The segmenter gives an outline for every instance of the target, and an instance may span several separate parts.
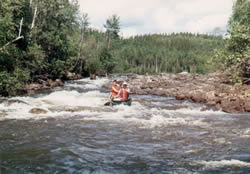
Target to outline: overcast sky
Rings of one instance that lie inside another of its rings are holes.
[[[233,0],[79,0],[80,11],[88,14],[90,22],[90,26],[100,30],[105,31],[103,25],[108,17],[116,13],[120,17],[121,27],[120,35],[126,37],[148,33],[164,33],[181,32],[204,33],[212,32],[214,28],[219,27],[225,29],[229,18],[232,12]]]

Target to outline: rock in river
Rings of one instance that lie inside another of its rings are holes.
[[[45,110],[40,108],[32,108],[29,112],[29,113],[36,114],[46,114],[48,111]]]

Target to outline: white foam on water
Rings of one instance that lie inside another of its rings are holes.
[[[107,78],[100,78],[98,76],[96,80],[90,80],[89,78],[79,79],[81,80],[76,80],[76,82],[84,82],[88,84],[85,84],[85,86],[93,88],[100,87],[105,84],[109,82],[109,79]]]
[[[113,109],[117,109],[112,112],[103,113],[99,113],[98,117],[84,117],[83,120],[90,120],[94,121],[99,120],[109,120],[127,123],[137,124],[138,126],[142,128],[153,129],[157,127],[177,126],[182,125],[193,126],[208,127],[212,126],[208,123],[204,122],[203,121],[202,117],[201,119],[193,118],[192,116],[188,117],[176,116],[176,114],[173,114],[173,116],[162,113],[159,109],[155,108],[149,109],[137,102],[133,102],[132,106],[120,105],[113,107]],[[145,114],[147,119],[143,118]]]
[[[2,110],[6,111],[7,114],[8,115],[1,119],[9,118],[10,119],[27,119],[31,118],[30,112],[29,114],[28,112],[29,110],[38,106],[41,106],[40,108],[43,109],[45,109],[44,106],[42,106],[42,102],[39,101],[34,98],[30,97],[14,97],[11,99],[18,100],[26,102],[25,103],[16,103],[8,104],[4,102],[0,104],[0,110]]]
[[[250,128],[248,128],[244,130],[243,129],[240,135],[241,138],[250,138]]]
[[[217,168],[226,167],[243,167],[250,168],[250,163],[248,162],[246,162],[238,160],[232,159],[233,160],[229,160],[213,161],[200,161],[196,163],[202,165],[206,168],[209,169]]]
[[[147,127],[152,128],[152,129],[157,127],[178,126],[186,125],[187,126],[194,126],[207,127],[211,126],[207,123],[203,122],[203,119],[195,119],[191,117],[178,117],[166,116],[168,117],[161,115],[153,115],[150,120],[145,120],[144,123],[145,127]]]
[[[107,106],[103,106],[107,99],[109,94],[98,91],[92,91],[81,93],[73,90],[71,91],[64,91],[56,91],[47,95],[38,98],[30,97],[18,97],[14,98],[28,103],[28,105],[21,103],[15,103],[5,107],[2,103],[0,106],[3,110],[8,110],[8,115],[4,118],[25,119],[43,119],[49,117],[71,117],[76,115],[81,116],[83,120],[104,120],[121,121],[125,123],[129,122],[133,124],[137,124],[140,127],[152,129],[156,127],[162,126],[175,125],[183,125],[198,126],[209,127],[208,123],[202,122],[202,118],[197,119],[187,115],[183,116],[183,113],[187,113],[189,109],[173,111],[155,108],[150,109],[142,105],[138,102],[133,102],[132,106],[120,105],[115,106],[111,107]],[[89,109],[85,109],[73,112],[66,111],[60,108],[81,107],[90,107],[94,108],[93,110]],[[44,110],[49,111],[45,114],[33,114],[28,112],[33,108],[40,108]],[[59,108],[59,109],[52,111],[51,112],[51,108]],[[143,117],[146,116],[146,119]]]
[[[175,110],[171,110],[163,109],[164,112],[171,113],[181,114],[196,115],[198,116],[203,115],[227,115],[229,115],[224,112],[220,111],[215,111],[211,110],[201,111],[201,108],[183,108],[181,109]]]
[[[32,118],[37,119],[46,117],[50,116],[50,117],[70,115],[74,115],[74,113],[70,112],[61,111],[57,112],[51,112],[50,109],[52,107],[82,107],[80,106],[87,107],[102,107],[108,97],[108,94],[102,93],[98,91],[93,91],[82,93],[80,93],[76,91],[57,91],[39,98],[31,97],[15,97],[11,99],[14,99],[19,100],[24,102],[26,103],[11,103],[13,104],[1,103],[0,106],[0,111],[3,111],[7,113],[3,118],[1,116],[1,119],[28,119]],[[48,112],[45,114],[33,114],[28,112],[33,108],[39,108],[44,110]],[[87,113],[89,114],[87,110],[83,113]]]
[[[85,120],[104,120],[109,121],[107,120],[118,121],[129,122],[137,120],[137,117],[139,113],[140,115],[142,111],[143,113],[146,109],[145,107],[136,102],[135,101],[132,105],[132,106],[123,105],[119,105],[111,107],[109,108],[112,109],[112,112],[107,112],[99,113],[98,117],[92,117],[82,118]],[[110,107],[108,106],[102,106],[105,107]]]
[[[49,103],[53,105],[58,105],[77,106],[99,106],[103,105],[103,101],[101,100],[107,95],[103,93],[101,93],[98,91],[92,91],[84,93],[80,93],[76,91],[58,91],[53,93],[42,98],[41,97],[41,101],[43,101]]]
[[[98,76],[96,80],[91,80],[88,78],[84,78],[79,80],[75,80],[76,83],[67,83],[66,81],[65,86],[66,87],[80,88],[85,89],[95,89],[99,88],[103,85],[109,82],[109,79],[105,78],[100,78]],[[76,82],[83,82],[83,84],[80,84]]]
[[[163,102],[152,102],[153,105],[158,106],[162,106],[163,108],[160,110],[168,113],[183,114],[187,114],[198,115],[198,116],[202,114],[203,115],[219,115],[217,114],[224,115],[229,115],[229,114],[224,112],[221,110],[217,111],[215,110],[209,109],[202,111],[203,107],[203,105],[199,104],[191,103],[187,101],[186,101],[181,104],[177,104],[175,105],[180,107],[180,108],[177,107],[177,109],[169,109],[163,107],[174,107],[176,106],[171,104],[166,104]]]
[[[80,84],[75,84],[77,83],[71,84],[72,83],[68,84],[65,84],[66,87],[81,88],[86,88],[84,85]]]
[[[74,90],[68,91],[66,90],[56,91],[38,98],[32,97],[14,97],[13,99],[21,100],[28,104],[20,103],[15,103],[8,105],[1,103],[0,106],[0,113],[2,111],[7,113],[1,119],[5,118],[18,119],[41,119],[49,117],[71,117],[76,115],[82,117],[83,120],[109,120],[127,122],[133,123],[145,128],[154,128],[159,126],[178,125],[186,125],[195,126],[210,127],[209,123],[203,122],[203,117],[199,118],[198,116],[207,114],[213,115],[224,114],[223,112],[211,111],[207,111],[201,112],[198,108],[192,109],[166,110],[168,109],[151,108],[141,105],[139,102],[133,101],[132,106],[119,105],[111,107],[103,105],[108,101],[109,93],[102,93],[98,89],[87,92],[79,92]],[[83,88],[88,88],[92,89],[99,88],[110,80],[106,78],[98,78],[98,80],[82,79],[76,81],[76,83],[66,83],[65,86],[73,86]],[[45,114],[33,114],[29,112],[32,108],[39,108],[48,112]],[[76,109],[73,113],[69,110],[79,107],[86,107],[81,109]],[[85,82],[82,85],[77,82]],[[54,107],[54,110],[50,109]]]

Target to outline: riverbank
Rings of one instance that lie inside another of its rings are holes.
[[[200,103],[217,108],[219,110],[230,113],[250,112],[250,85],[232,85],[228,84],[227,78],[225,74],[219,74],[215,73],[206,75],[183,73],[173,74],[149,75],[128,75],[128,81],[130,90],[132,94],[144,95],[148,95],[167,96],[174,97],[179,100],[188,100],[192,101],[196,103]],[[106,88],[110,87],[110,84],[104,85],[105,89]]]
[[[62,86],[64,85],[64,81],[71,80],[75,80],[83,78],[82,75],[73,73],[67,73],[64,78],[65,79],[58,79],[54,80],[50,79],[40,79],[36,82],[34,83],[26,84],[24,88],[20,91],[23,91],[20,93],[31,95],[35,94],[38,91],[46,89],[50,89],[54,87]]]
[[[148,95],[165,96],[174,97],[178,100],[188,100],[197,103],[205,104],[206,106],[215,108],[215,109],[230,113],[250,112],[250,85],[230,85],[225,74],[219,74],[215,73],[206,75],[183,73],[178,74],[171,74],[149,75],[137,75],[133,74],[127,75],[129,86],[132,94],[144,95]],[[59,79],[54,80],[48,79],[40,80],[37,83],[27,84],[22,91],[23,94],[33,95],[38,91],[64,85],[64,81]],[[74,80],[82,78],[82,76],[75,74],[69,74],[65,80]],[[107,89],[111,87],[111,83],[102,86]],[[202,108],[205,110],[207,108]]]

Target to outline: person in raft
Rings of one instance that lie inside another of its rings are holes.
[[[127,101],[129,98],[130,88],[129,90],[128,85],[125,81],[122,85],[122,87],[119,91],[117,96],[112,100],[116,101]]]
[[[110,99],[112,100],[118,95],[120,88],[119,83],[118,85],[117,80],[113,80],[111,90]]]

